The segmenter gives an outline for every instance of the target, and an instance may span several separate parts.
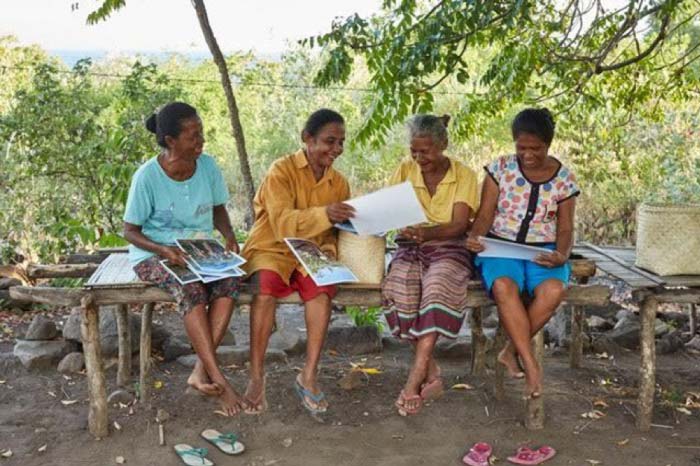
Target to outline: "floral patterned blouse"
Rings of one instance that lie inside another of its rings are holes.
[[[574,174],[556,159],[559,167],[555,174],[548,180],[537,183],[528,179],[521,169],[520,163],[516,155],[500,157],[484,167],[487,172],[500,188],[496,213],[488,236],[511,241],[534,245],[555,244],[558,207],[560,203],[580,194]]]

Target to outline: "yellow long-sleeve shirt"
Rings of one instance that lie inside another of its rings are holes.
[[[242,252],[247,261],[244,268],[248,274],[264,269],[277,272],[287,284],[295,268],[306,274],[302,267],[284,241],[285,237],[303,238],[314,242],[326,253],[333,257],[337,257],[336,250],[337,236],[326,213],[325,207],[330,204],[347,200],[350,195],[348,181],[331,166],[317,183],[303,149],[297,152],[283,157],[274,162],[258,190],[254,200],[255,222]]]

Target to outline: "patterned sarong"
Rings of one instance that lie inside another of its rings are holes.
[[[427,242],[422,244],[408,243],[401,245],[390,265],[390,269],[382,284],[382,300],[386,319],[393,334],[398,337],[413,340],[421,336],[435,332],[450,338],[456,338],[464,317],[467,295],[467,282],[473,274],[471,255],[466,249],[463,240],[441,240]]]

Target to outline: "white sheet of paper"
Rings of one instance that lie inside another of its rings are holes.
[[[484,237],[479,237],[480,241],[485,245],[486,249],[477,255],[481,257],[490,257],[507,258],[527,260],[532,260],[538,255],[542,253],[549,253],[552,251],[545,248],[526,245]]]
[[[409,182],[391,186],[345,202],[356,209],[356,215],[350,220],[359,235],[371,235],[380,234],[387,231],[427,222],[425,214],[412,186]]]

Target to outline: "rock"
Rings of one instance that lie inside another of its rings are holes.
[[[3,376],[18,372],[24,368],[19,358],[11,352],[7,352],[5,353],[0,353],[0,374],[3,374]]]
[[[220,346],[216,352],[218,362],[222,366],[231,366],[229,365],[244,366],[249,360],[249,346],[237,345],[239,346]],[[267,349],[265,360],[268,363],[287,363],[287,356],[284,351],[275,349]],[[186,367],[193,367],[197,361],[197,354],[191,354],[176,358],[178,363]]]
[[[385,350],[397,349],[402,347],[407,343],[393,336],[383,336],[382,339],[382,345]]]
[[[229,328],[225,334],[220,344],[220,345],[225,346],[235,346],[236,344],[236,340],[234,335],[230,329]]]
[[[162,351],[165,343],[171,336],[171,334],[164,325],[160,325],[153,323],[152,326],[151,337],[152,341],[151,343],[152,349]],[[139,333],[135,335],[135,337],[132,333],[132,343],[135,338],[137,342],[140,337],[140,320],[138,316],[134,316],[135,319],[139,321],[138,327]]]
[[[584,315],[589,316],[596,316],[606,318],[614,318],[617,313],[623,308],[617,303],[611,301],[604,306],[583,306]]]
[[[265,355],[265,359],[266,363],[282,363],[286,364],[288,361],[286,352],[282,350],[272,348],[268,348]]]
[[[187,355],[178,357],[176,361],[181,365],[185,367],[192,368],[194,367],[198,359],[197,355],[195,354],[190,354],[192,355]]]
[[[134,400],[134,396],[130,392],[120,389],[113,392],[108,396],[107,400],[108,404],[119,404],[117,403],[128,404]]]
[[[18,279],[14,278],[8,278],[0,278],[0,290],[4,290],[14,286],[21,286],[22,282]]]
[[[667,311],[660,314],[659,315],[660,318],[667,322],[671,322],[675,328],[682,328],[687,325],[689,320],[689,316],[687,313],[679,311]]]
[[[586,318],[586,323],[589,330],[595,332],[602,332],[607,331],[613,328],[614,326],[613,322],[605,318],[598,316],[594,315]]]
[[[79,372],[83,369],[85,365],[85,361],[83,353],[79,352],[73,352],[66,355],[60,362],[57,369],[59,373],[66,374],[70,374]]]
[[[54,322],[42,315],[36,315],[32,321],[26,333],[25,338],[27,340],[52,340],[58,337],[58,331]]]
[[[288,355],[299,355],[305,353],[306,343],[306,339],[304,334],[285,329],[281,329],[271,335],[269,342],[269,348],[283,351]]]
[[[103,357],[113,357],[118,355],[118,336],[116,318],[115,314],[116,306],[102,306],[100,309],[100,341]],[[82,342],[80,330],[81,310],[78,306],[72,310],[63,327],[63,335],[64,339]],[[131,345],[132,353],[138,352],[139,344],[140,329],[141,325],[140,318],[132,313],[129,313],[129,320],[131,336]],[[167,332],[163,333],[163,329],[156,330],[157,326],[154,325],[152,332],[152,347],[159,348],[163,345],[158,340],[164,341],[167,336]]]
[[[671,326],[662,320],[658,318],[655,321],[655,335],[657,338],[662,336],[670,332],[671,330]]]
[[[372,326],[365,326],[361,327],[341,327],[329,328],[326,343],[326,348],[331,349],[343,354],[350,355],[356,355],[381,352],[383,348],[380,335],[378,329]]]
[[[618,321],[628,318],[639,320],[639,318],[638,314],[637,314],[632,311],[625,309],[620,309],[615,315],[615,320]]]
[[[620,353],[622,348],[611,339],[607,336],[604,335],[594,339],[591,343],[591,351],[597,354],[606,353],[610,355]]]
[[[63,340],[40,341],[32,340],[18,340],[14,348],[14,355],[18,357],[25,368],[32,370],[37,370],[53,368],[65,355],[75,350],[75,346],[73,343]]]
[[[638,316],[634,315],[627,315],[617,322],[613,330],[606,334],[612,341],[621,346],[628,349],[634,349],[638,347],[639,343],[639,334],[641,327]]]
[[[684,343],[680,331],[674,330],[676,331],[671,331],[662,336],[662,337],[656,344],[656,351],[660,354],[670,354],[675,352],[683,348]]]
[[[700,351],[700,335],[695,335],[692,339],[685,344],[685,347],[689,349],[694,349],[692,350]]]
[[[456,339],[440,339],[435,347],[434,354],[437,359],[444,359],[465,358],[471,353],[471,346],[469,342],[466,338],[458,338]]]
[[[497,311],[493,312],[489,312],[483,317],[482,324],[482,328],[487,329],[497,329],[499,323],[499,319]],[[485,310],[489,308],[481,308]]]
[[[362,371],[352,370],[349,372],[338,381],[338,386],[343,389],[349,391],[361,387],[363,383]]]
[[[73,308],[69,316],[66,320],[63,327],[63,338],[66,340],[70,340],[80,342],[82,342],[80,326],[81,318],[81,309],[78,307]]]
[[[181,356],[191,354],[194,352],[189,342],[184,340],[179,337],[174,336],[170,336],[165,342],[162,347],[165,362],[169,362],[175,360]]]
[[[568,347],[570,343],[571,325],[571,310],[569,306],[565,306],[555,313],[545,326],[545,342],[551,344],[564,348]]]

